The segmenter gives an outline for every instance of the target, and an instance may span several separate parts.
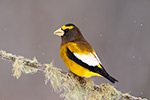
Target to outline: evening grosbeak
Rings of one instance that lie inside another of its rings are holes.
[[[107,73],[98,57],[96,54],[96,53],[92,47],[83,36],[80,31],[78,27],[73,24],[68,24],[64,25],[60,28],[54,32],[54,34],[60,36],[61,38],[60,55],[65,64],[69,69],[72,72],[77,75],[81,77],[88,77],[86,78],[93,76],[101,76],[106,78],[113,83],[118,82],[118,81]]]

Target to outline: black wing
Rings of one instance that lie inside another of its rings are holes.
[[[98,73],[103,76],[109,80],[113,83],[115,83],[116,80],[118,82],[115,78],[111,77],[105,70],[102,65],[101,65],[103,69],[102,69],[97,66],[90,66],[79,59],[72,53],[74,52],[71,52],[67,47],[67,55],[69,58],[70,59],[81,66],[93,72]]]

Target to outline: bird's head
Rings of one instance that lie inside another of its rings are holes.
[[[82,35],[79,29],[78,30],[78,26],[77,28],[74,24],[68,24],[64,25],[53,33],[56,35],[61,36],[62,40],[66,42],[69,42],[75,40],[77,38],[82,37]]]

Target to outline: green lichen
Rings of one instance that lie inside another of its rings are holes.
[[[53,67],[53,61],[49,64],[45,64],[45,68],[46,67],[44,71],[45,75],[45,84],[47,84],[50,80],[50,82],[52,86],[55,91],[60,90],[58,89],[61,85],[61,81],[63,77],[62,76],[61,70],[55,67]]]
[[[24,60],[25,58],[21,56],[19,56],[19,58],[18,56],[13,64],[13,66],[12,73],[13,71],[13,76],[17,78],[17,79],[21,76],[22,72],[27,74],[31,73],[35,73],[39,70],[36,68],[34,68],[30,66],[25,65],[26,61],[25,63]],[[33,60],[28,60],[28,62],[33,63],[37,63],[37,61],[35,57]]]
[[[45,77],[46,78],[45,81],[46,85],[49,81],[50,82],[52,87],[53,87],[54,91],[61,93],[61,95],[60,96],[64,98],[66,100],[115,100],[113,99],[118,100],[146,100],[148,99],[143,99],[139,97],[134,97],[127,93],[124,94],[117,90],[112,86],[110,84],[106,84],[104,83],[99,86],[96,86],[93,81],[94,80],[89,79],[85,79],[81,81],[79,77],[70,72],[67,73],[62,71],[61,69],[54,67],[53,62],[52,62],[49,64],[45,64],[43,65],[39,63],[38,62],[34,57],[32,61],[21,56],[17,57],[16,55],[12,55],[11,53],[6,53],[6,52],[1,50],[0,53],[0,58],[6,60],[12,61],[14,62],[12,72],[13,72],[13,76],[17,78],[18,79],[21,75],[23,73],[29,74],[30,73],[35,73],[39,70],[40,70],[44,71]],[[38,66],[39,65],[41,66]]]
[[[6,51],[2,50],[0,50],[0,53],[1,57],[9,58],[10,57],[16,57],[16,56],[10,53],[6,53]]]
[[[30,66],[24,66],[23,72],[27,74],[31,73],[35,73],[39,70],[38,69]],[[35,64],[39,62],[37,60],[34,56],[33,60],[28,60],[29,62]]]
[[[98,90],[97,90],[93,87],[95,86],[93,80],[89,79],[86,79],[84,83],[81,83],[78,76],[73,75],[75,74],[69,73],[69,72],[65,75],[62,74],[60,69],[53,67],[53,61],[51,64],[47,64],[46,66],[45,73],[46,81],[45,79],[46,84],[50,81],[51,84],[54,90],[55,91],[61,93],[61,97],[65,98],[65,100],[111,100],[120,96],[120,92],[118,91],[112,86],[108,84],[101,84],[98,88],[100,89]]]
[[[19,59],[24,58],[22,57],[18,57],[13,64],[13,70],[12,68],[13,76],[17,78],[17,79],[21,76],[24,65],[23,61]]]

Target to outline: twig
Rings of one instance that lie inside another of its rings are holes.
[[[6,53],[5,51],[0,50],[0,58],[4,60],[11,61],[13,62],[13,76],[19,78],[22,72],[26,73],[30,73],[37,72],[37,70],[43,71],[45,74],[46,80],[46,84],[49,80],[51,83],[51,84],[55,91],[59,91],[64,93],[61,96],[65,98],[67,100],[72,99],[77,100],[75,99],[84,100],[110,100],[114,99],[121,100],[146,100],[148,99],[143,99],[139,97],[134,97],[127,93],[124,94],[117,90],[112,86],[109,84],[104,84],[104,83],[99,86],[94,84],[94,82],[93,81],[89,79],[82,81],[82,84],[80,81],[80,77],[76,76],[69,72],[66,72],[58,68],[53,67],[53,63],[49,64],[42,64],[37,61],[35,57],[33,60],[32,60],[25,58],[21,56],[17,56],[10,53]]]

